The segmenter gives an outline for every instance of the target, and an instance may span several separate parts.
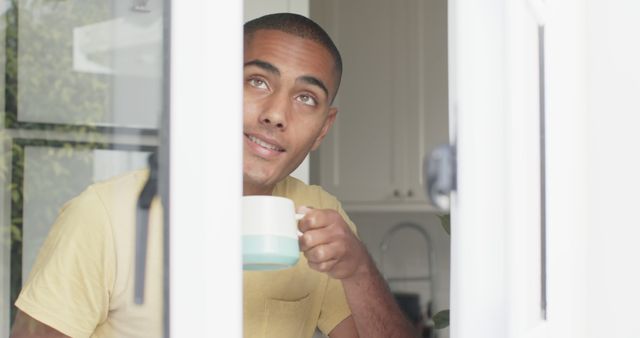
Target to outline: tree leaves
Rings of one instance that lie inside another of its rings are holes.
[[[437,313],[433,316],[434,326],[435,329],[443,329],[449,326],[449,312],[451,312],[447,309],[448,310],[444,310]]]
[[[449,326],[449,309],[443,310],[437,313],[433,316],[434,326],[435,329],[443,329]],[[447,234],[451,235],[450,214],[446,214],[442,215],[437,215],[440,220],[443,228]]]
[[[443,228],[447,234],[451,235],[450,224],[450,214],[445,214],[443,215],[437,215],[441,222],[441,224]]]

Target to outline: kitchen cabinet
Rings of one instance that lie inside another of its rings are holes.
[[[310,3],[310,15],[329,31],[342,53],[344,70],[340,91],[335,103],[339,110],[337,122],[312,160],[312,178],[342,201],[348,210],[429,210],[423,188],[422,169],[423,157],[437,145],[448,141],[447,22],[446,0],[353,0],[347,1],[331,0],[311,1]]]
[[[244,0],[244,19],[247,21],[270,13],[287,12],[295,13],[308,16],[309,8],[309,0]]]

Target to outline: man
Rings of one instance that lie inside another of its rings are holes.
[[[317,187],[309,187],[287,176],[303,161],[308,153],[317,148],[335,120],[337,111],[331,104],[337,93],[342,71],[342,62],[338,51],[329,37],[320,27],[307,18],[291,14],[276,14],[257,19],[245,25],[244,78],[244,195],[278,195],[291,198],[299,205],[312,205],[315,209],[301,208],[305,215],[298,225],[301,231],[300,245],[305,257],[292,269],[278,273],[245,273],[245,332],[250,337],[257,336],[266,328],[268,337],[309,337],[316,324],[333,338],[346,337],[411,337],[411,329],[399,310],[364,246],[349,228],[350,222],[335,199]],[[277,279],[283,284],[268,283]],[[343,290],[348,307],[344,306]],[[271,307],[280,309],[271,313]]]
[[[316,326],[332,338],[361,337],[415,337],[410,325],[403,316],[364,246],[352,231],[354,227],[336,200],[317,186],[309,186],[288,176],[310,152],[318,147],[335,120],[337,109],[331,105],[339,87],[342,65],[339,53],[326,33],[308,18],[292,14],[274,14],[251,21],[245,25],[244,77],[244,195],[277,195],[291,198],[305,215],[298,225],[303,234],[299,239],[302,256],[294,268],[279,271],[244,272],[244,331],[246,337],[311,337]],[[14,328],[14,337],[43,336],[53,337],[76,336],[118,337],[123,336],[160,336],[161,288],[157,285],[161,278],[160,255],[161,231],[159,203],[157,199],[151,209],[147,293],[147,305],[132,306],[132,250],[135,201],[149,173],[135,172],[91,187],[65,207],[45,243],[32,272],[16,304],[20,310]]]

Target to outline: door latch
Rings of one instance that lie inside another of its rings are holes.
[[[430,200],[432,205],[441,210],[449,210],[451,194],[456,188],[456,159],[455,146],[444,144],[436,147],[427,158],[425,157],[423,165],[423,176],[425,184],[426,193]]]

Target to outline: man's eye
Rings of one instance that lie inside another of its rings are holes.
[[[257,88],[263,89],[267,89],[267,87],[266,82],[260,79],[252,78],[253,79],[249,79],[249,84],[254,87]]]
[[[297,97],[297,100],[307,105],[313,106],[317,105],[317,103],[315,99],[311,96],[307,95],[301,95]]]

